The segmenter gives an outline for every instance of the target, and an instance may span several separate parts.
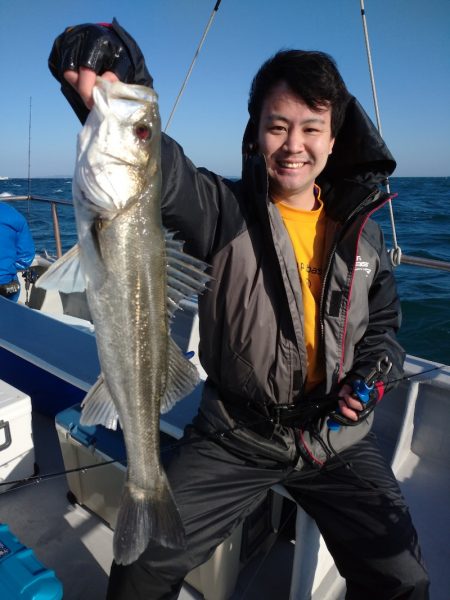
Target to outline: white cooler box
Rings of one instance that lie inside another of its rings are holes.
[[[0,381],[0,484],[0,494],[8,489],[12,485],[4,485],[5,482],[23,479],[34,475],[35,461],[31,416],[31,400],[29,396],[1,380]]]

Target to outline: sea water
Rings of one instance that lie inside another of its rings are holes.
[[[450,272],[406,265],[401,265],[395,269],[402,306],[403,322],[398,338],[408,353],[450,365]],[[450,177],[442,178],[392,178],[390,182],[391,191],[397,195],[392,203],[398,245],[404,254],[446,261],[450,261]],[[57,199],[71,200],[71,178],[57,179],[20,179],[0,180],[0,200],[5,200],[10,195],[27,195],[29,188],[32,194]],[[24,213],[30,225],[37,251],[45,250],[54,255],[56,250],[54,241],[50,206],[24,201],[13,205]],[[77,241],[72,206],[58,206],[63,251],[67,250]],[[384,232],[388,248],[392,248],[393,240],[389,209],[387,205],[374,215]]]

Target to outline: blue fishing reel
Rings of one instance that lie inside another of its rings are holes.
[[[340,429],[341,425],[348,426],[353,426],[357,425],[371,413],[377,404],[377,394],[372,394],[375,389],[375,382],[381,379],[389,373],[392,367],[392,363],[386,355],[378,360],[376,365],[365,378],[356,380],[352,383],[353,391],[353,396],[361,402],[363,409],[358,414],[358,421],[353,421],[342,415],[337,411],[332,412],[327,422],[328,429],[331,431],[336,431]]]

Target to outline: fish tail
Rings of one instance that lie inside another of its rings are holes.
[[[160,471],[154,482],[153,490],[144,490],[127,481],[124,487],[114,535],[113,546],[114,558],[117,564],[128,565],[137,560],[151,540],[163,546],[177,548],[185,547],[184,529],[179,512],[174,501],[165,473]]]

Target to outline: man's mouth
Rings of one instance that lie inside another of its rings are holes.
[[[299,162],[285,161],[278,161],[278,166],[284,169],[298,169],[303,167],[306,163],[306,161]]]

